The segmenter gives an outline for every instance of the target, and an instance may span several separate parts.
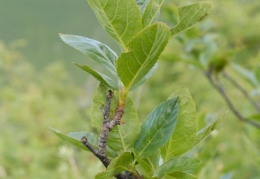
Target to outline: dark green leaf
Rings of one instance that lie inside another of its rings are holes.
[[[157,23],[147,27],[142,31],[130,42],[129,47],[129,52],[121,54],[117,62],[117,71],[120,78],[128,91],[132,86],[138,83],[146,76],[156,63],[160,55],[167,43],[169,39],[170,32],[168,26],[162,23]]]
[[[158,177],[162,177],[168,174],[179,171],[182,172],[189,171],[187,170],[193,169],[199,166],[201,162],[197,159],[184,157],[181,157],[177,158],[173,158],[159,167],[156,171],[154,175],[154,176]]]
[[[141,18],[141,14],[135,1],[136,0],[113,0],[107,1],[109,0],[87,0],[87,1],[94,12],[99,21],[107,33],[120,44],[124,51],[128,50],[127,49],[127,45],[131,40],[142,28]]]
[[[88,65],[80,65],[76,63],[73,63],[77,66],[83,70],[87,72],[92,75],[92,76],[98,80],[102,83],[106,84],[108,86],[112,87],[114,89],[119,89],[118,85],[110,78],[107,76],[103,74],[91,69]]]
[[[109,165],[106,171],[98,174],[95,178],[98,179],[107,179],[114,176],[115,175],[123,171],[131,171],[131,169],[130,165],[133,161],[133,157],[130,152],[126,152],[122,154],[114,159]]]
[[[179,21],[179,22],[175,27],[171,29],[172,36],[176,35],[188,29],[198,22],[202,20],[207,14],[211,6],[211,4],[210,3],[202,2],[203,3],[198,3],[182,7],[178,9],[180,18]]]
[[[194,142],[196,138],[196,135],[198,124],[197,114],[195,104],[190,93],[188,89],[184,88],[177,91],[169,98],[179,97],[179,111],[177,120],[177,124],[173,134],[170,139],[167,143],[162,149],[162,156],[165,162],[166,161],[167,161],[173,157],[182,155],[182,154],[186,152],[193,147]]]
[[[144,122],[141,128],[141,132],[135,144],[135,148],[140,156],[143,157],[148,156],[152,154],[166,143],[170,138],[175,128],[177,121],[177,117],[179,109],[178,102],[178,98],[174,98],[164,102],[158,106],[152,111]]]

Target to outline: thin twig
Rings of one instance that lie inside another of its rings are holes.
[[[241,91],[241,92],[251,103],[255,108],[257,111],[258,112],[260,112],[260,105],[257,104],[242,86],[235,81],[232,77],[225,72],[222,73],[225,78],[231,82],[229,83],[232,83],[237,89]]]
[[[106,97],[106,105],[105,109],[102,110],[103,112],[104,117],[103,122],[102,129],[100,135],[98,146],[99,153],[104,154],[102,155],[106,155],[106,144],[108,137],[110,129],[106,126],[108,126],[110,121],[109,120],[110,110],[111,100],[113,96],[113,92],[110,90],[109,90]]]
[[[110,161],[107,156],[106,153],[106,144],[108,139],[109,133],[115,126],[122,124],[121,120],[124,114],[124,106],[121,106],[117,107],[115,115],[112,120],[109,119],[110,115],[110,108],[111,102],[113,95],[113,91],[109,90],[106,96],[106,106],[101,108],[104,116],[102,128],[98,144],[98,150],[94,149],[92,145],[88,142],[87,138],[84,135],[81,139],[81,142],[101,161],[106,168],[107,168],[110,163]],[[127,171],[125,175],[121,173],[120,173],[114,176],[118,179],[130,179],[134,176],[130,173],[130,175]]]
[[[205,71],[205,75],[211,84],[222,96],[229,107],[230,109],[233,113],[239,120],[247,123],[252,125],[253,126],[257,128],[260,128],[260,123],[258,123],[252,120],[248,119],[245,118],[235,107],[232,102],[229,98],[224,88],[221,83],[215,81],[213,78],[212,72],[214,67],[212,66],[211,66],[208,71]]]
[[[81,139],[81,142],[95,155],[103,164],[106,168],[107,168],[110,163],[110,161],[107,157],[107,156],[101,154],[101,152],[100,154],[98,150],[94,149],[92,145],[90,144],[85,136],[84,135]]]

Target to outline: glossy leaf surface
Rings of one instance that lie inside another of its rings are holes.
[[[135,144],[135,148],[138,153],[141,157],[143,157],[151,155],[157,150],[165,144],[170,138],[175,128],[177,122],[177,118],[179,109],[178,102],[178,98],[173,98],[162,103],[153,110],[146,119],[142,125],[141,130],[141,132]]]

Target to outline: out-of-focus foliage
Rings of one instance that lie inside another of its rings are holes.
[[[1,133],[0,140],[0,178],[84,178],[87,176],[92,178],[91,168],[86,168],[86,161],[96,169],[101,168],[94,157],[86,155],[82,156],[80,151],[74,149],[61,142],[58,142],[48,128],[48,126],[63,126],[64,131],[72,131],[76,128],[80,130],[84,130],[89,127],[85,115],[85,105],[80,104],[81,100],[87,100],[91,92],[91,88],[81,90],[75,84],[73,80],[62,63],[58,62],[52,64],[45,68],[38,71],[19,53],[15,46],[22,44],[17,42],[7,46],[0,42],[0,112],[0,129]]]

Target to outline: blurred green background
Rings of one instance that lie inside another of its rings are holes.
[[[64,179],[77,178],[94,178],[95,174],[104,169],[99,161],[92,155],[68,145],[55,136],[48,128],[49,125],[66,133],[73,131],[91,131],[87,112],[91,104],[93,94],[98,84],[93,78],[76,68],[71,62],[75,61],[81,64],[87,63],[87,59],[80,53],[64,44],[59,38],[59,33],[80,35],[96,39],[107,44],[118,53],[120,51],[114,42],[106,35],[85,1],[61,0],[51,1],[25,0],[21,1],[11,0],[2,0],[0,4],[0,178],[21,179],[27,178],[32,179],[59,178]],[[260,179],[260,131],[237,120],[229,111],[216,131],[196,149],[196,154],[204,163],[194,172],[202,179],[227,179],[231,178],[240,179]],[[165,58],[160,61],[159,68],[150,80],[132,94],[141,119],[144,119],[153,108],[168,97],[175,90],[185,87],[189,88],[197,105],[197,109],[200,115],[200,127],[205,126],[210,119],[226,112],[228,108],[221,97],[209,84],[200,72],[189,68],[185,64],[171,60],[183,54],[176,53],[170,54],[169,51],[184,53],[181,46],[177,40],[172,40],[166,50]],[[200,26],[207,33],[213,33],[219,36],[220,51],[230,47],[237,47],[241,50],[235,52],[232,60],[249,69],[260,68],[260,5],[259,0],[214,0],[212,12]],[[231,91],[238,107],[243,113],[248,114],[254,113],[253,108],[245,102],[243,97],[238,91]],[[198,1],[165,0],[166,3],[178,6]],[[238,79],[249,92],[256,89],[239,78]],[[166,21],[164,10],[160,19]],[[188,32],[196,31],[197,26]]]

